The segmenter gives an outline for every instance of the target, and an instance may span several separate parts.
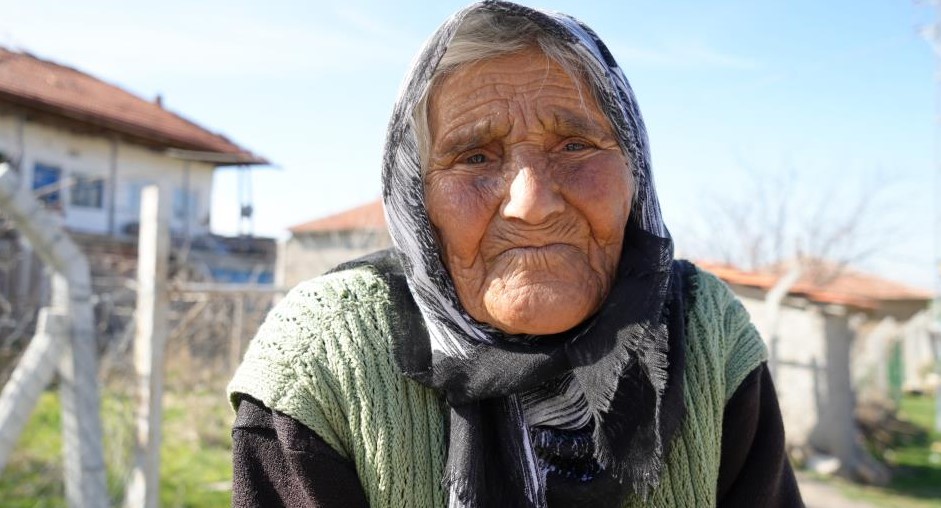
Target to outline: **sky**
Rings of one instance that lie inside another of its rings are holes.
[[[938,232],[935,107],[935,56],[921,31],[935,19],[933,7],[908,0],[621,1],[601,2],[538,0],[524,4],[570,13],[592,27],[609,46],[635,90],[650,136],[655,180],[665,218],[680,253],[696,257],[737,234],[721,214],[731,206],[750,211],[760,186],[787,204],[793,228],[835,223],[865,204],[859,242],[877,247],[859,263],[861,268],[928,289],[934,287]],[[78,68],[148,99],[161,94],[165,107],[224,135],[276,164],[253,170],[254,234],[285,237],[289,226],[356,206],[379,197],[381,153],[388,117],[402,79],[422,42],[464,2],[347,0],[343,2],[200,0],[54,2],[50,0],[0,0],[0,44]],[[215,176],[211,227],[220,234],[238,233],[239,179],[236,169],[219,169]]]

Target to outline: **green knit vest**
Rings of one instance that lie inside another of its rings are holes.
[[[399,374],[392,357],[390,316],[393,308],[386,283],[371,268],[361,267],[320,277],[297,286],[272,310],[252,342],[228,389],[231,399],[237,393],[246,394],[308,426],[341,455],[352,461],[371,507],[446,507],[446,494],[441,482],[445,461],[445,408],[437,393]],[[645,500],[627,499],[624,506],[714,506],[721,452],[723,408],[742,380],[766,358],[766,350],[746,311],[725,284],[709,273],[696,273],[694,305],[689,309],[684,393],[687,412],[682,428],[675,438],[659,484]]]

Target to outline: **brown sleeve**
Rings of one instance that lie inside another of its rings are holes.
[[[717,494],[717,506],[726,508],[739,507],[804,507],[793,471],[788,460],[785,448],[783,423],[774,387],[767,366],[763,363],[749,374],[726,405],[723,419],[722,452]]]
[[[233,430],[233,478],[232,507],[302,507],[321,508],[344,507],[368,507],[366,498],[352,463],[340,455],[311,430],[293,418],[267,408],[262,403],[244,395],[239,400],[237,415]]]

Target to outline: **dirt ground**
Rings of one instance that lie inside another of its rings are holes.
[[[797,477],[803,499],[807,508],[875,508],[874,505],[860,501],[847,499],[837,488],[799,473],[798,472]]]

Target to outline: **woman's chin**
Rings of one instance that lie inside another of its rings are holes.
[[[509,334],[546,335],[560,333],[575,327],[589,317],[599,303],[592,295],[574,294],[570,291],[559,291],[558,288],[547,287],[545,288],[533,288],[525,292],[503,292],[498,295],[488,295],[486,306],[487,315],[485,319],[479,319]]]

